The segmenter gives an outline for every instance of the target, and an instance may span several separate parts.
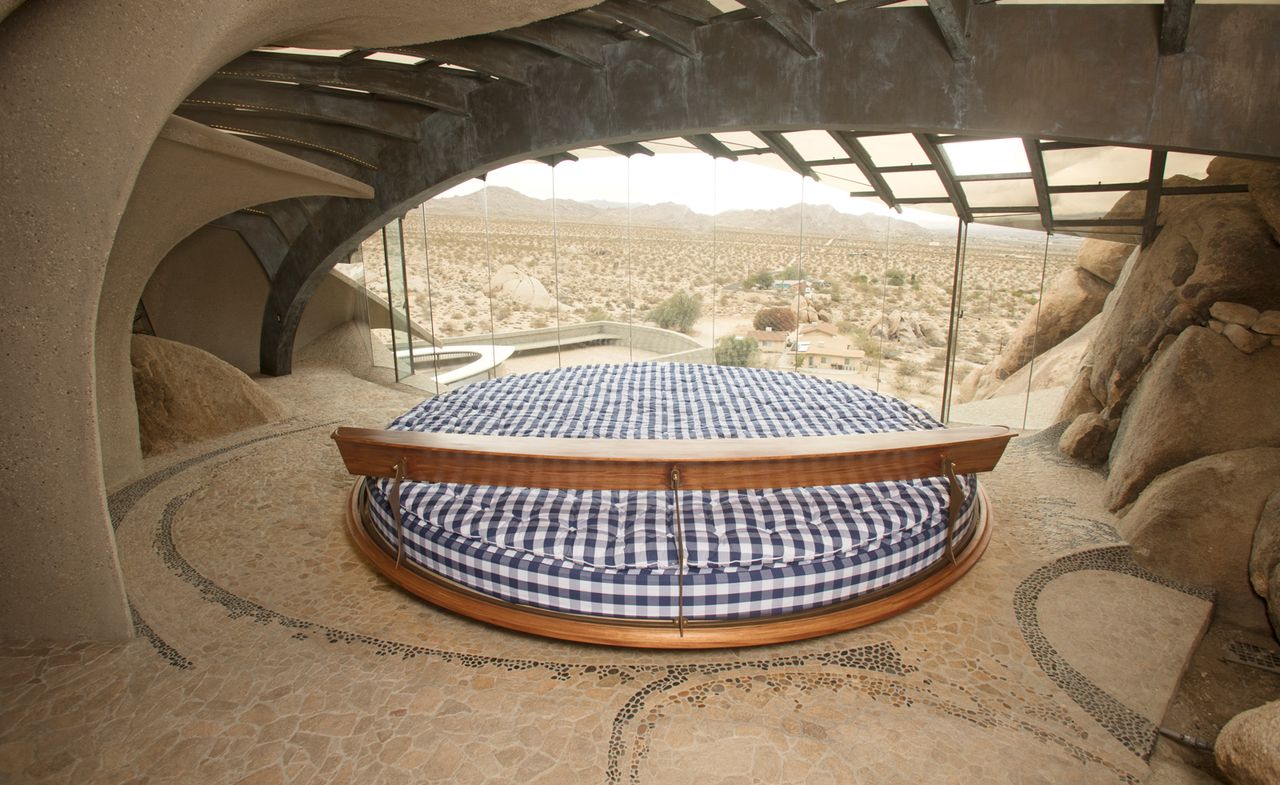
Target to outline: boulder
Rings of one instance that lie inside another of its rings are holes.
[[[1273,785],[1280,782],[1280,701],[1273,701],[1235,716],[1223,727],[1216,740],[1214,754],[1219,769],[1236,785]]]
[[[1251,173],[1249,179],[1249,195],[1270,227],[1274,237],[1280,243],[1280,166],[1257,166]]]
[[[1114,286],[1118,279],[1126,261],[1136,246],[1129,244],[1090,238],[1083,241],[1077,254],[1076,265],[1096,276],[1103,281]]]
[[[1084,413],[1075,418],[1063,433],[1059,441],[1060,452],[1091,465],[1099,465],[1106,461],[1118,426],[1118,422],[1107,419],[1098,413]]]
[[[1091,391],[1109,412],[1120,414],[1164,336],[1179,333],[1189,325],[1206,323],[1211,305],[1223,301],[1238,303],[1258,309],[1275,308],[1280,302],[1280,248],[1272,239],[1269,228],[1247,194],[1228,194],[1211,196],[1171,198],[1167,210],[1162,202],[1165,225],[1155,241],[1140,254],[1111,298],[1091,350]]]
[[[1071,384],[1088,350],[1097,322],[1096,318],[1059,344],[1040,354],[1036,358],[1002,381],[986,373],[981,374],[974,392],[977,398],[986,399],[1009,395],[1025,394],[1029,390],[1040,390],[1066,387]]]
[[[505,264],[494,271],[492,278],[493,297],[509,299],[531,308],[547,310],[557,308],[557,301],[536,277],[509,264]]]
[[[1224,323],[1241,325],[1246,328],[1251,327],[1258,319],[1260,315],[1259,310],[1244,304],[1229,302],[1217,302],[1211,306],[1209,312],[1212,317]]]
[[[1130,503],[1153,478],[1175,467],[1208,455],[1258,446],[1280,446],[1280,406],[1275,405],[1280,386],[1280,352],[1269,346],[1249,356],[1236,350],[1227,339],[1204,327],[1188,327],[1151,363],[1127,407],[1110,455],[1110,471],[1107,483],[1107,503],[1114,510]]]
[[[1238,324],[1230,323],[1223,326],[1222,333],[1237,349],[1247,354],[1251,354],[1264,346],[1269,345],[1270,341],[1268,336],[1257,334]]]
[[[990,365],[990,373],[998,379],[1005,379],[1028,363],[1038,353],[1048,351],[1078,331],[1100,312],[1111,289],[1109,284],[1090,272],[1077,266],[1062,272],[1047,285],[1039,307],[1029,309],[1022,321],[1014,331],[1001,353]]]
[[[1280,491],[1270,497],[1264,506],[1254,534],[1249,563],[1249,578],[1254,591],[1260,596],[1267,598],[1271,590],[1270,576],[1280,562]]]
[[[1280,335],[1280,310],[1269,310],[1261,313],[1260,317],[1252,324],[1251,329],[1255,332],[1272,336]]]
[[[1152,571],[1182,581],[1214,588],[1217,592],[1217,615],[1251,629],[1265,626],[1263,602],[1254,594],[1247,573],[1255,527],[1270,496],[1280,489],[1280,448],[1256,448],[1217,454],[1182,465],[1157,477],[1118,524],[1119,532],[1131,544],[1134,559]]]
[[[1059,422],[1072,421],[1082,414],[1101,411],[1102,405],[1094,396],[1090,388],[1089,381],[1091,373],[1090,366],[1084,364],[1078,369],[1074,381],[1066,393],[1057,418]]]
[[[143,455],[150,456],[184,444],[204,440],[273,421],[286,416],[284,408],[240,370],[213,355],[198,348],[152,336],[133,335],[131,357]]]

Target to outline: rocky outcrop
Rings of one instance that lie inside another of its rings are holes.
[[[1262,606],[1249,581],[1247,567],[1253,545],[1254,532],[1268,499],[1280,488],[1280,448],[1258,448],[1220,453],[1174,468],[1155,479],[1119,523],[1120,532],[1132,547],[1135,560],[1156,573],[1216,589],[1218,615],[1245,626],[1256,626],[1261,620]]]
[[[874,337],[932,347],[940,347],[946,344],[945,332],[935,321],[923,313],[894,309],[888,313],[876,316],[865,325],[868,334]]]
[[[1098,413],[1084,413],[1077,417],[1064,431],[1059,440],[1059,449],[1065,454],[1091,465],[1101,464],[1106,461],[1115,436],[1117,423],[1107,419]]]
[[[1114,510],[1132,502],[1153,478],[1178,466],[1208,455],[1258,446],[1280,446],[1280,405],[1275,405],[1280,386],[1280,348],[1270,346],[1249,356],[1236,349],[1225,337],[1203,327],[1189,327],[1157,355],[1141,379],[1121,421],[1110,456],[1110,470],[1107,482],[1108,505]]]
[[[1273,785],[1280,782],[1280,701],[1274,701],[1235,716],[1222,729],[1215,743],[1214,756],[1220,770],[1236,785]]]
[[[144,335],[133,335],[131,357],[143,455],[150,456],[180,445],[207,439],[270,422],[286,415],[284,408],[240,370],[207,352],[181,343]]]
[[[1084,269],[1111,286],[1116,284],[1126,261],[1134,249],[1134,245],[1091,238],[1084,240],[1077,254],[1076,264],[1078,268]]]
[[[516,302],[527,307],[542,310],[549,310],[557,307],[557,301],[537,278],[530,274],[519,270],[511,264],[504,264],[492,273],[492,296]]]
[[[1264,598],[1275,608],[1280,585],[1273,585],[1272,575],[1280,564],[1280,490],[1267,500],[1255,530],[1249,563],[1249,579],[1255,593]]]

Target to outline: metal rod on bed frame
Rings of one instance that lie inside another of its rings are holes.
[[[685,616],[683,611],[684,595],[685,551],[682,527],[682,519],[679,499],[680,493],[680,472],[678,466],[673,465],[670,471],[670,484],[673,495],[673,508],[676,530],[677,558],[678,562],[677,567],[678,608],[676,622],[680,637],[684,636]]]
[[[955,529],[965,498],[964,491],[957,478],[953,461],[944,456],[942,460],[942,472],[948,482],[948,514],[946,534],[946,556],[954,566],[956,562],[956,557],[954,549],[954,539]]]
[[[403,458],[393,467],[394,477],[389,499],[392,509],[394,522],[396,527],[396,553],[395,568],[400,568],[403,556],[404,544],[403,524],[400,495],[401,486],[403,479],[405,462]]]

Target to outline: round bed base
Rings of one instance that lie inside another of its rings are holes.
[[[551,611],[492,598],[410,564],[396,564],[394,544],[387,543],[370,522],[365,510],[365,477],[358,478],[351,491],[347,511],[348,531],[357,547],[373,567],[404,590],[439,607],[488,624],[540,636],[589,644],[656,649],[705,649],[757,646],[807,639],[861,627],[896,615],[920,604],[952,585],[976,564],[985,551],[990,539],[989,510],[984,490],[978,485],[976,517],[967,537],[955,544],[954,562],[945,558],[922,572],[874,593],[814,610],[758,618],[721,621],[685,620],[681,627],[674,621],[653,621],[609,618]]]

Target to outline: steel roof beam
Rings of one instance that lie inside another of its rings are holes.
[[[1147,181],[1141,246],[1145,248],[1154,241],[1159,231],[1158,218],[1160,202],[1162,195],[1164,175],[1167,157],[1167,152],[1163,150],[1152,150],[1150,154],[1149,176]]]
[[[367,132],[342,126],[252,113],[180,106],[174,113],[216,129],[252,135],[280,143],[308,148],[342,158],[366,169],[375,170],[379,168],[377,162],[383,147],[377,136]]]
[[[410,70],[347,65],[331,62],[324,63],[287,57],[250,54],[237,59],[219,69],[216,74],[226,77],[271,80],[352,88],[383,96],[421,104],[459,115],[467,115],[465,94],[481,82],[446,74],[437,68]]]
[[[532,72],[541,65],[554,60],[554,56],[534,46],[516,41],[484,36],[475,36],[468,38],[434,42],[420,45],[396,47],[386,50],[425,58],[437,62],[445,62],[469,68],[481,73],[527,85],[533,84]]]
[[[603,47],[618,41],[616,37],[597,29],[570,21],[562,17],[535,22],[521,27],[491,34],[499,38],[521,42],[594,68],[602,68],[604,64]]]
[[[694,57],[698,51],[695,37],[696,23],[687,18],[670,12],[658,6],[647,5],[633,0],[607,0],[593,9],[610,16],[647,34],[655,41],[687,57]]]
[[[741,4],[755,12],[798,53],[807,58],[816,56],[813,40],[816,11],[807,0],[740,0]]]
[[[1161,23],[1159,43],[1159,51],[1162,56],[1182,54],[1185,50],[1190,27],[1193,8],[1195,0],[1164,0],[1161,16]]]
[[[182,103],[188,106],[228,110],[241,109],[306,118],[317,121],[349,126],[405,140],[418,139],[421,132],[420,125],[434,110],[429,108],[397,101],[383,101],[361,94],[343,94],[337,91],[309,89],[303,86],[281,85],[250,80],[214,78],[207,81],[191,93]]]
[[[925,134],[914,134],[917,141],[933,166],[943,186],[954,205],[958,216],[966,223],[973,223],[973,215],[962,187],[957,181],[949,163],[945,156],[936,143]]]
[[[688,142],[704,153],[714,158],[723,158],[733,161],[738,160],[738,154],[731,150],[719,140],[710,134],[701,134],[683,137]]]
[[[783,160],[791,169],[802,176],[808,176],[817,179],[816,174],[794,147],[780,132],[772,131],[758,131],[754,134],[762,139],[773,153]]]
[[[633,155],[641,155],[652,156],[656,153],[650,149],[639,143],[633,142],[622,143],[605,145],[606,148],[617,154],[629,157]]]
[[[944,42],[954,61],[965,61],[971,59],[963,22],[954,0],[927,0],[928,6]]]
[[[1023,145],[1030,169],[1043,228],[1046,233],[1053,234],[1054,221],[1052,210],[1051,191],[1048,184],[1047,175],[1040,146],[1039,140],[1033,137],[1022,137]]]
[[[829,135],[853,161],[867,180],[870,186],[887,206],[901,212],[898,201],[887,182],[883,177],[870,156],[855,134],[847,131],[828,131]]]

